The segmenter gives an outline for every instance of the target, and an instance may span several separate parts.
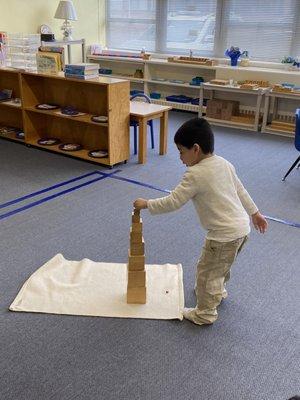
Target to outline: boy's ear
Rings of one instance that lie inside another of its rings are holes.
[[[198,154],[201,150],[200,146],[198,145],[200,144],[194,143],[193,148]]]

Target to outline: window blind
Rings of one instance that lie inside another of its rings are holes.
[[[300,57],[300,0],[184,0],[107,0],[107,19],[106,23],[107,35],[107,47],[134,50],[145,48],[147,52],[188,54],[190,50],[196,55],[207,55],[219,57],[223,57],[226,49],[231,46],[238,46],[242,50],[247,50],[252,59],[260,60],[279,61],[285,56]]]
[[[255,59],[279,61],[285,56],[296,56],[299,51],[299,45],[296,33],[299,28],[299,8],[300,2],[297,0],[274,0],[270,1],[260,0],[224,0],[221,22],[221,33],[220,38],[221,46],[224,50],[232,45],[240,47],[241,50],[248,50],[251,57]]]

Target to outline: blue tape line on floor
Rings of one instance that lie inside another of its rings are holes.
[[[144,183],[134,180],[127,178],[116,176],[112,176],[111,178],[118,180],[124,181],[138,185],[152,189],[166,193],[171,193],[171,191],[164,189],[162,189],[152,185]],[[98,171],[99,174],[105,174],[102,172]]]
[[[300,223],[298,223],[290,221],[284,220],[274,217],[265,215],[265,217],[266,219],[281,223],[287,225],[298,228],[300,228]]]
[[[93,171],[93,172],[85,174],[81,176],[73,178],[69,180],[65,181],[35,192],[29,194],[15,199],[7,202],[0,205],[0,209],[20,202],[32,197],[42,194],[55,189],[62,186],[72,183],[85,178],[93,175],[98,174],[98,171]]]
[[[165,193],[171,193],[171,191],[166,189],[162,189],[158,187],[145,183],[127,178],[116,176],[112,176],[111,178],[131,183],[158,191]],[[274,217],[265,215],[266,219],[274,221],[280,223],[290,226],[298,228],[300,228],[300,223],[284,220]],[[98,171],[98,173],[102,174],[102,172]]]
[[[44,198],[40,200],[34,202],[27,205],[14,210],[4,214],[0,215],[0,220],[4,219],[21,212],[51,200],[55,198],[66,194],[96,182],[112,176],[113,175],[121,171],[117,170],[113,172],[112,173],[103,175],[90,181],[85,182],[81,184],[65,190]]]

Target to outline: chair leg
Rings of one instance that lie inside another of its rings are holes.
[[[134,125],[134,155],[138,154],[137,153],[137,125]]]
[[[282,179],[283,182],[286,178],[294,168],[300,161],[300,156],[299,156],[296,161],[295,161],[291,167],[287,172],[283,178]]]
[[[299,169],[300,167],[300,162],[296,168],[297,169]]]
[[[150,124],[151,138],[151,148],[154,149],[154,133],[153,124],[153,120],[151,120],[149,126]]]

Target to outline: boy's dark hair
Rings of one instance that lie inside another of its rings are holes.
[[[194,118],[187,121],[179,128],[175,134],[174,138],[174,142],[178,145],[178,144],[190,149],[192,148],[194,144],[198,144],[204,154],[213,153],[214,149],[214,136],[210,124],[203,118]]]
[[[287,400],[300,400],[300,396],[298,395],[296,395],[292,397]]]

